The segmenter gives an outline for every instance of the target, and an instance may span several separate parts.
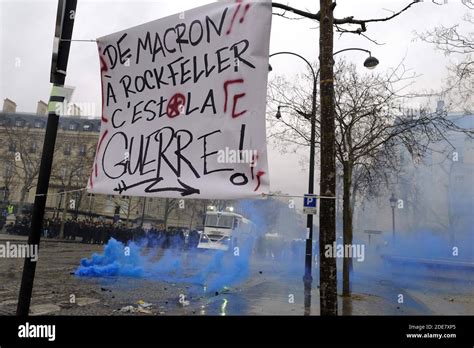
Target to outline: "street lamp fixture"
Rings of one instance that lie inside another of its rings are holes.
[[[365,49],[359,48],[346,48],[333,53],[333,56],[345,51],[352,51],[354,50],[361,51],[365,52],[369,54],[369,56],[364,62],[364,67],[371,70],[376,68],[378,66],[379,62],[380,61],[376,58],[372,56],[371,51]]]
[[[369,57],[365,60],[363,64],[367,69],[372,70],[376,68],[379,64],[379,60],[376,57],[372,56],[371,51],[365,49],[357,48],[346,48],[333,53],[333,57],[334,56],[342,52],[347,51],[356,50],[365,52],[369,54]],[[288,54],[296,56],[305,60],[308,65],[311,69],[315,80],[319,77],[320,69],[315,74],[309,62],[301,56],[296,54],[292,52],[278,52],[270,55],[269,57],[282,54]],[[282,115],[280,110],[282,106],[278,106],[277,114],[275,115],[276,119],[281,119]],[[268,71],[271,72],[273,71],[273,67],[269,63]]]
[[[364,62],[364,66],[369,69],[372,70],[376,68],[376,67],[379,63],[378,59],[372,56],[369,56]]]
[[[281,116],[280,108],[282,107],[278,106],[278,108],[277,112],[275,116],[278,120],[279,119],[283,116]]]
[[[393,209],[395,208],[397,203],[397,199],[394,194],[395,193],[392,193],[390,198],[389,200],[391,208]]]
[[[283,106],[279,105],[277,109],[277,112],[275,116],[276,119],[281,119],[282,115],[281,112],[281,108],[286,107],[288,106]]]

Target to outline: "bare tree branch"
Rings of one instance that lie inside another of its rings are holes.
[[[359,26],[359,28],[354,30],[345,30],[348,32],[360,34],[367,31],[367,23],[381,22],[388,21],[398,16],[402,13],[406,11],[415,4],[421,2],[421,0],[414,0],[409,4],[399,11],[395,12],[390,16],[381,18],[367,19],[355,19],[354,16],[351,16],[343,18],[334,18],[334,25],[354,24]],[[309,12],[300,10],[283,4],[273,2],[271,7],[282,9],[300,16],[319,21],[321,16],[320,12],[314,13]],[[332,5],[332,11],[336,6],[335,1]]]

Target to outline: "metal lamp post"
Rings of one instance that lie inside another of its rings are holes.
[[[300,55],[292,52],[278,52],[268,56],[271,57],[283,54],[293,55],[303,60],[308,66],[313,76],[312,105],[310,117],[311,124],[310,147],[310,162],[309,173],[308,194],[314,194],[314,177],[315,155],[315,143],[316,145],[315,136],[316,107],[317,89],[317,76],[311,64],[307,59]],[[305,267],[305,271],[303,279],[305,286],[311,288],[312,278],[312,249],[313,227],[313,214],[307,214],[307,221],[308,235],[306,241]],[[276,115],[277,119],[281,118],[280,105]]]
[[[395,239],[395,208],[397,204],[398,199],[396,198],[394,193],[393,192],[389,200],[392,211],[392,235],[394,241]]]
[[[313,66],[307,59],[300,55],[293,52],[284,51],[271,54],[269,58],[273,57],[273,56],[285,54],[295,56],[303,60],[307,65],[309,67],[313,77],[312,101],[311,114],[304,116],[310,119],[311,124],[310,147],[310,160],[308,190],[308,194],[314,194],[314,177],[315,155],[315,149],[316,141],[315,137],[316,127],[316,112],[317,90],[318,77],[320,72],[320,68],[315,73]],[[313,230],[313,214],[307,214],[307,221],[308,235],[306,241],[305,266],[305,271],[303,279],[305,287],[305,309],[309,311],[307,304],[310,306],[310,295],[312,280],[312,252]],[[371,55],[371,52],[367,50],[359,48],[347,48],[336,52],[332,55],[334,56],[342,52],[352,50],[359,50],[369,53],[369,57],[364,61],[364,66],[370,69],[374,68],[380,63],[377,59]],[[282,116],[280,110],[282,106],[278,106],[277,112],[275,116],[279,120]],[[269,65],[269,71],[273,70],[271,65]],[[326,175],[327,174],[321,172],[321,176]],[[307,311],[305,314],[309,314]]]

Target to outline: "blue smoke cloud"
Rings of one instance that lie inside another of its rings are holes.
[[[451,239],[448,233],[434,232],[428,229],[421,229],[416,231],[398,231],[394,240],[390,232],[379,238],[373,238],[371,247],[367,243],[367,237],[360,235],[360,240],[355,239],[355,243],[366,243],[365,260],[361,263],[354,261],[354,271],[352,279],[357,282],[367,282],[366,276],[387,280],[398,286],[421,289],[435,292],[437,288],[432,288],[434,283],[426,283],[432,281],[448,283],[456,282],[456,291],[471,291],[474,283],[474,267],[473,238],[472,233],[461,233],[465,231],[458,231],[455,241]],[[337,271],[343,270],[341,264]],[[342,279],[342,274],[338,276]]]
[[[93,254],[90,259],[81,259],[79,268],[75,271],[75,275],[80,276],[98,277],[109,276],[122,276],[139,277],[144,275],[144,266],[146,259],[140,255],[140,247],[134,243],[129,243],[130,253],[128,257],[125,253],[125,246],[113,238],[105,245],[103,254]]]
[[[103,254],[93,254],[90,259],[85,258],[81,260],[80,265],[75,272],[75,276],[86,277],[96,277],[121,276],[143,278],[161,281],[187,283],[204,286],[207,292],[213,292],[240,283],[248,277],[250,260],[253,242],[247,240],[240,248],[237,256],[233,251],[191,250],[186,251],[166,249],[161,257],[157,260],[157,249],[148,250],[146,247],[147,243],[143,240],[139,243],[131,242],[124,244],[112,239],[105,245]],[[129,247],[129,256],[126,255],[126,247]]]
[[[232,248],[228,251],[223,251],[196,249],[181,250],[178,246],[179,240],[171,241],[169,248],[164,248],[164,237],[149,236],[137,242],[131,241],[125,244],[111,238],[105,246],[102,254],[93,254],[91,258],[82,259],[74,275],[82,277],[100,277],[119,276],[143,278],[150,280],[163,281],[173,283],[185,283],[203,287],[208,292],[213,292],[245,282],[249,278],[251,266],[256,267],[261,260],[271,258],[275,269],[292,272],[302,272],[302,267],[304,260],[304,250],[301,245],[292,243],[293,236],[283,234],[289,231],[296,229],[304,232],[304,227],[295,223],[289,218],[285,220],[291,223],[291,229],[284,224],[274,223],[275,216],[288,216],[288,206],[274,201],[254,200],[242,200],[236,209],[253,222],[254,229],[250,235],[237,230],[232,233],[237,239],[238,251]],[[280,226],[283,232],[281,239],[266,241],[266,251],[261,252],[261,244],[272,222],[274,226]],[[128,246],[129,254],[124,253]]]

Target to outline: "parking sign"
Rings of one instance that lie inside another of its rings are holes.
[[[313,194],[305,194],[304,197],[304,202],[303,213],[306,214],[317,214],[317,196]]]

